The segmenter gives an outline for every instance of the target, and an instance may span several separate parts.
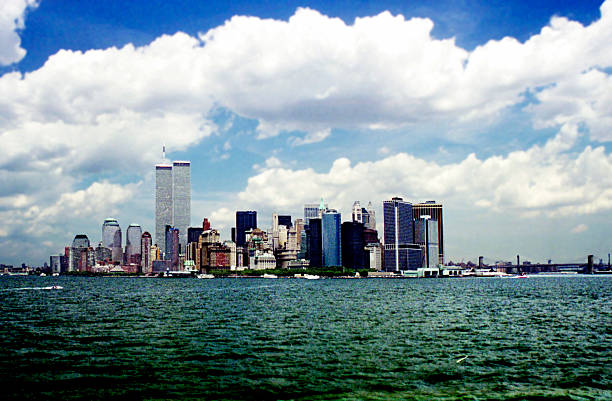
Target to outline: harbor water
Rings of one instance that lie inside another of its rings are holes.
[[[612,400],[612,277],[581,276],[565,277],[430,279],[340,279],[312,280],[290,279],[171,279],[48,277],[1,277],[0,282],[0,382],[4,399],[269,399],[536,400]]]

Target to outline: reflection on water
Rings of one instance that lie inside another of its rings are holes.
[[[165,279],[38,277],[0,277],[0,289],[64,287],[56,291],[0,291],[0,385],[7,398],[42,398],[46,399],[173,398],[395,399],[612,399],[612,277],[536,277],[525,280],[483,279],[413,280],[277,280],[272,284],[259,279]]]

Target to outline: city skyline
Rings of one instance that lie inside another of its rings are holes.
[[[64,2],[7,0],[13,7],[0,9],[12,23],[0,27],[0,86],[6,95],[0,102],[0,140],[6,153],[0,165],[0,264],[41,264],[72,241],[76,233],[98,233],[102,219],[112,216],[125,224],[135,221],[155,236],[155,174],[150,167],[161,162],[160,151],[164,144],[170,160],[191,160],[191,219],[185,226],[198,226],[206,216],[226,239],[235,223],[235,210],[255,210],[266,228],[273,213],[301,218],[304,205],[322,199],[349,221],[354,201],[373,202],[378,232],[382,233],[382,201],[397,195],[414,204],[434,200],[444,205],[444,261],[475,260],[480,254],[489,260],[513,260],[517,253],[525,260],[581,261],[588,253],[607,260],[612,216],[611,177],[612,160],[611,69],[612,1],[540,2],[536,7],[529,4],[476,2],[459,6],[452,2],[317,2],[288,2],[273,7],[263,2],[183,2],[167,9],[140,2]]]

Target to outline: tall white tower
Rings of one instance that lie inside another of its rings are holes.
[[[181,246],[181,252],[185,254],[187,242],[187,229],[190,223],[191,215],[191,201],[190,178],[190,161],[174,161],[172,167],[173,212],[173,226],[179,230],[179,242]]]
[[[165,226],[173,224],[173,199],[172,176],[172,165],[168,164],[159,164],[155,166],[156,170],[156,193],[155,216],[155,243],[161,249],[162,254],[166,252],[165,245]]]

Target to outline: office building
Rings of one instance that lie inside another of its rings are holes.
[[[317,218],[310,218],[307,231],[308,243],[307,249],[308,253],[308,258],[310,262],[310,267],[323,267],[322,235],[322,230],[321,219]]]
[[[383,268],[382,263],[382,256],[381,245],[378,243],[370,243],[365,246],[366,257],[368,260],[368,268],[373,269],[380,272]]]
[[[104,220],[102,227],[102,240],[103,246],[109,248],[111,251],[111,259],[113,263],[121,263],[123,259],[122,244],[122,234],[121,229],[117,220],[113,218],[108,218]]]
[[[368,202],[368,204],[366,208],[361,210],[364,212],[363,222],[364,224],[364,228],[372,230],[376,230],[376,223],[375,212],[373,206],[371,202]]]
[[[235,242],[238,247],[244,247],[246,240],[246,231],[252,229],[257,228],[257,211],[236,211],[236,227]]]
[[[155,231],[155,242],[161,249],[163,254],[166,252],[165,245],[165,227],[169,225],[179,230],[179,249],[181,253],[185,252],[188,236],[188,227],[190,223],[191,215],[191,196],[190,173],[190,161],[175,161],[171,164],[160,164],[156,165],[156,192]]]
[[[375,212],[370,201],[367,208],[362,208],[359,201],[355,201],[353,205],[352,214],[352,221],[362,223],[366,229],[376,230]]]
[[[438,222],[430,219],[419,219],[415,221],[415,243],[421,246],[423,250],[423,267],[427,267],[431,268],[435,267],[439,264],[438,231]]]
[[[437,241],[438,247],[438,263],[444,265],[444,247],[443,224],[443,205],[434,201],[426,201],[428,202],[413,204],[412,206],[413,218],[418,221],[422,216],[427,215],[433,220],[437,221],[437,233],[438,237]]]
[[[415,270],[422,267],[422,251],[420,246],[414,243],[414,223],[412,215],[412,205],[397,196],[388,201],[383,201],[384,235],[384,266],[386,271],[393,272],[399,272],[409,270]]]
[[[170,271],[179,271],[179,247],[180,249],[179,240],[180,231],[177,229],[168,225],[165,231],[165,244],[166,252],[164,255],[164,260],[170,261]]]
[[[126,262],[129,264],[135,264],[139,265],[141,257],[141,247],[142,229],[140,225],[136,224],[130,224],[126,232]]]
[[[204,229],[201,227],[189,227],[188,230],[188,236],[187,240],[188,244],[191,243],[197,243],[201,234],[203,233]]]
[[[166,226],[172,226],[173,222],[172,181],[172,165],[168,164],[159,164],[155,166],[156,170],[156,193],[155,216],[155,243],[160,249],[162,254],[166,252],[165,243],[165,234]]]
[[[75,237],[69,250],[69,261],[68,270],[69,272],[78,271],[86,271],[88,266],[93,266],[95,262],[93,253],[89,256],[90,243],[86,234],[77,234]]]
[[[145,231],[141,237],[141,272],[147,274],[152,272],[152,264],[154,256],[152,250],[152,241],[151,234]]]
[[[365,246],[363,233],[364,231],[363,224],[358,222],[345,222],[341,224],[341,245],[342,265],[347,268],[352,269],[362,269],[367,267],[365,253]]]
[[[323,203],[322,199],[320,204],[304,204],[304,225],[308,225],[311,218],[321,218],[322,211],[327,209],[328,205]]]
[[[174,161],[172,165],[172,192],[173,214],[173,219],[172,226],[179,230],[179,235],[180,253],[184,253],[186,248],[187,240],[187,229],[190,224],[191,214],[191,197],[190,174],[190,161]]]
[[[333,209],[327,209],[322,214],[322,241],[323,263],[324,266],[342,266],[341,251],[341,214]]]

